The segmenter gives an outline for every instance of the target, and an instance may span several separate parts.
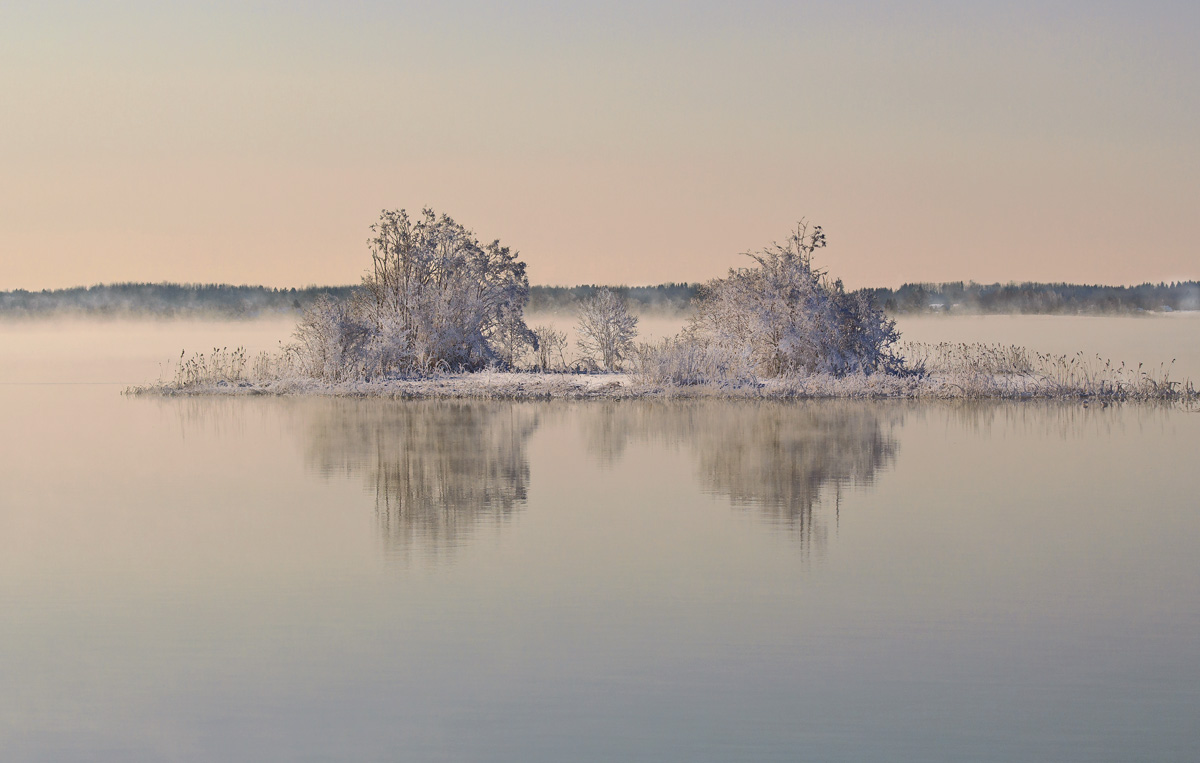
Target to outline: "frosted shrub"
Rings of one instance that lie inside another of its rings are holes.
[[[534,363],[536,369],[540,371],[558,371],[566,368],[565,351],[567,347],[567,336],[565,332],[559,331],[552,327],[543,325],[535,328],[534,333],[537,339]]]
[[[491,341],[491,345],[502,366],[508,368],[515,368],[522,357],[531,351],[536,353],[540,341],[537,333],[526,325],[523,318],[523,309],[509,306],[502,308]]]
[[[579,316],[577,344],[586,362],[599,366],[607,371],[617,370],[634,349],[638,318],[629,314],[624,300],[606,287],[582,303]]]
[[[732,270],[727,277],[704,285],[696,302],[697,312],[687,334],[710,352],[726,356],[731,364],[745,360],[759,376],[778,376],[793,373],[826,373],[836,375],[902,370],[901,362],[890,350],[898,338],[894,323],[863,294],[847,294],[840,280],[830,280],[825,272],[812,266],[812,253],[827,244],[820,226],[810,228],[803,221],[785,242],[749,255],[757,266]]]
[[[495,241],[483,247],[470,231],[449,217],[426,209],[418,220],[411,219],[405,211],[384,211],[371,230],[372,271],[364,278],[363,294],[346,303],[323,298],[305,313],[291,348],[303,373],[313,378],[334,381],[374,378],[396,374],[423,374],[442,369],[475,370],[493,365],[511,366],[527,348],[536,348],[537,338],[524,322],[522,313],[530,292],[524,265],[514,252]]]
[[[754,381],[751,366],[745,354],[738,355],[699,341],[686,333],[677,337],[664,339],[657,343],[643,343],[638,345],[634,354],[634,374],[640,381],[656,384],[684,386],[714,383],[731,383],[740,384]]]
[[[427,372],[438,367],[477,369],[496,363],[511,365],[523,347],[537,341],[522,319],[530,292],[524,265],[514,252],[495,241],[483,247],[472,233],[447,216],[425,209],[420,219],[412,221],[404,210],[382,212],[379,222],[372,226],[371,250],[373,271],[365,280],[364,312],[380,333],[390,335],[396,345],[406,347],[399,370]]]
[[[323,295],[305,311],[294,334],[296,342],[287,349],[295,358],[301,374],[310,378],[336,382],[357,378],[377,369],[369,368],[368,349],[381,338],[374,329],[352,305]]]

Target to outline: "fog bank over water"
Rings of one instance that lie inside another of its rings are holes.
[[[256,321],[202,320],[165,321],[126,319],[99,321],[75,318],[28,322],[0,322],[0,354],[5,360],[0,366],[0,383],[93,383],[138,384],[171,373],[182,352],[207,352],[216,347],[244,347],[250,352],[277,351],[282,343],[289,342],[295,329],[295,318],[290,316]]]

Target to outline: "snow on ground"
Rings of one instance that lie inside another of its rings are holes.
[[[1163,389],[1145,385],[1065,384],[1041,376],[1007,374],[933,374],[922,376],[884,374],[835,376],[823,374],[775,378],[753,382],[720,383],[680,386],[650,383],[626,373],[601,373],[591,374],[484,371],[480,372],[361,382],[328,383],[312,380],[293,379],[256,383],[247,381],[177,386],[166,382],[128,389],[129,394],[172,395],[297,395],[394,398],[555,399],[610,399],[711,397],[744,398],[893,398],[916,399],[1081,399],[1114,400],[1196,400],[1197,392],[1190,387]]]

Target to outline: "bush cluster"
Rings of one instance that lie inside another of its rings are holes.
[[[638,318],[630,314],[624,296],[600,288],[582,303],[577,330],[580,357],[571,364],[565,358],[566,336],[547,327],[534,332],[523,321],[530,290],[523,261],[498,241],[482,246],[474,234],[450,218],[427,209],[415,220],[404,211],[383,211],[369,238],[372,266],[359,291],[350,299],[319,298],[304,314],[291,347],[295,365],[306,377],[334,382],[520,366],[524,357],[538,370],[580,369],[614,371],[629,368],[647,380],[680,385],[804,374],[847,375],[901,370],[901,361],[891,350],[898,337],[894,324],[864,293],[851,294],[812,263],[813,253],[826,245],[823,229],[801,222],[785,242],[747,255],[754,263],[702,286],[693,302],[695,314],[683,333],[663,343],[635,345]]]
[[[530,290],[524,264],[514,251],[495,240],[484,247],[473,234],[451,218],[426,208],[418,219],[411,219],[405,211],[383,211],[369,241],[373,269],[364,277],[363,289],[348,301],[318,300],[303,316],[292,348],[306,372],[314,378],[336,381],[429,373],[439,369],[474,371],[493,365],[511,366],[526,347],[536,347],[537,337],[522,320]]]
[[[727,277],[704,284],[695,301],[696,313],[686,331],[677,339],[642,349],[640,369],[648,378],[680,384],[717,380],[740,381],[755,377],[822,374],[839,375],[902,371],[902,361],[891,351],[899,336],[894,324],[865,293],[846,293],[841,280],[834,280],[812,264],[813,253],[827,244],[821,226],[810,227],[802,221],[785,242],[747,255],[755,264],[747,268],[731,269]]]

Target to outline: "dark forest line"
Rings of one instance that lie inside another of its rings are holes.
[[[1200,281],[1145,283],[1132,286],[1113,286],[1058,283],[1035,283],[981,284],[959,282],[905,284],[898,289],[869,289],[888,312],[899,314],[930,312],[960,312],[990,314],[1100,314],[1200,310]]]
[[[170,317],[255,318],[298,314],[324,294],[344,300],[358,290],[358,286],[312,286],[298,289],[225,284],[121,283],[38,291],[0,291],[0,318],[71,316],[102,317]],[[1119,286],[1045,283],[976,284],[972,282],[914,283],[895,288],[862,289],[890,314],[948,313],[1019,314],[1116,314],[1200,310],[1200,280]],[[531,286],[528,312],[574,311],[586,300],[605,287],[624,297],[637,312],[676,314],[686,312],[702,284],[667,283],[654,286]]]

